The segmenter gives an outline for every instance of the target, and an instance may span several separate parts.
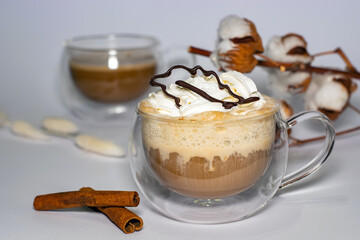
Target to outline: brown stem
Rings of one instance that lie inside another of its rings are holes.
[[[292,143],[290,143],[290,147],[295,146],[296,146],[312,142],[320,140],[325,139],[325,136],[322,136],[314,138],[300,140],[291,136],[289,137],[292,141]],[[337,131],[336,136],[339,136],[349,133],[359,130],[360,130],[360,126],[358,126],[356,127],[338,132]],[[350,103],[349,102],[348,107],[349,107],[357,113],[360,114],[360,110]]]
[[[323,74],[326,73],[340,74],[351,78],[360,79],[360,73],[358,72],[352,72],[344,71],[336,69],[328,68],[314,67],[310,65],[300,64],[302,65],[297,66],[293,64],[289,63],[280,63],[280,65],[285,67],[286,69],[284,70],[306,72]],[[278,68],[278,66],[277,66],[272,63],[268,61],[265,61],[259,60],[257,65],[259,66],[273,68]]]
[[[307,72],[323,74],[326,73],[340,74],[351,78],[360,79],[360,73],[356,71],[344,71],[336,69],[330,68],[313,67],[313,66],[306,64],[297,64],[281,62],[271,61],[258,60],[257,66],[258,65],[259,66],[271,68],[282,68],[282,70]],[[207,50],[198,48],[196,47],[191,46],[188,48],[188,52],[191,53],[201,55],[206,57],[210,56],[212,52]]]
[[[360,114],[360,109],[357,108],[353,105],[349,103],[348,106],[349,107],[353,110],[359,114]]]
[[[254,54],[260,57],[273,64],[275,68],[276,67],[281,67],[280,63],[279,63],[264,55],[259,53],[256,53]]]
[[[301,145],[308,143],[317,141],[325,139],[325,136],[322,136],[318,137],[306,139],[303,139],[303,140],[292,137],[289,138],[293,141],[288,145],[291,147]],[[360,126],[358,126],[353,128],[341,131],[336,133],[336,136],[339,136],[344,135],[348,133],[354,132],[360,130]]]
[[[201,55],[207,57],[209,57],[210,56],[212,52],[204,49],[196,48],[198,47],[189,46],[188,51],[190,53]]]
[[[325,68],[315,67],[308,65],[302,64],[298,65],[298,64],[289,63],[277,62],[261,54],[255,54],[266,60],[258,60],[258,66],[273,68],[279,68],[283,70],[296,71],[308,72],[313,73],[318,73],[322,74],[327,73],[341,74],[346,76],[352,78],[360,79],[360,73],[355,71],[348,72],[330,68]],[[296,146],[325,139],[325,136],[318,137],[307,139],[303,139],[303,140],[291,137],[292,143],[290,143],[290,147]],[[207,50],[191,46],[188,48],[188,52],[191,53],[201,55],[206,57],[210,56],[212,52]],[[358,126],[353,128],[342,131],[336,133],[336,136],[339,136],[360,130],[360,126]],[[348,106],[356,112],[360,114],[360,110],[351,104]],[[324,54],[328,54],[328,52],[324,53],[315,55],[315,56],[319,56]]]
[[[313,59],[315,57],[327,55],[332,54],[338,54],[345,63],[347,67],[350,71],[355,72],[357,71],[355,67],[352,64],[349,59],[342,50],[341,48],[338,48],[332,51],[328,51],[319,53],[312,55]]]

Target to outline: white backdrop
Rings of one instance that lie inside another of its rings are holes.
[[[0,136],[0,239],[121,239],[125,238],[152,239],[309,239],[356,239],[360,233],[358,228],[360,215],[359,169],[360,141],[359,134],[354,134],[336,143],[334,150],[328,161],[317,174],[277,196],[265,210],[245,221],[211,226],[185,224],[171,220],[154,211],[144,198],[136,211],[145,221],[144,229],[138,233],[125,236],[102,216],[88,211],[72,211],[39,213],[32,210],[32,201],[35,195],[50,192],[72,190],[82,186],[91,186],[98,189],[116,189],[133,190],[137,188],[129,171],[129,158],[116,159],[97,156],[82,152],[65,140],[54,139],[48,144],[35,143],[12,135],[8,130],[1,128]],[[346,1],[305,0],[301,1],[233,0],[172,1],[168,0],[139,1],[101,0],[64,0],[60,1],[40,0],[0,0],[0,112],[5,112],[13,119],[23,119],[38,125],[43,117],[51,115],[64,116],[68,114],[57,97],[56,80],[64,39],[75,35],[117,32],[129,32],[153,35],[161,41],[163,49],[175,45],[191,45],[213,50],[219,21],[228,14],[236,14],[252,20],[256,25],[265,45],[272,35],[281,35],[291,32],[302,34],[307,40],[310,53],[332,50],[340,46],[360,70],[360,0]],[[126,147],[131,122],[123,122],[119,128],[106,127],[99,129],[89,128],[92,134],[114,138],[121,146]],[[303,160],[316,153],[320,145],[316,145],[292,149],[291,156],[295,164],[303,164]],[[345,66],[337,56],[328,56],[316,61],[317,65]],[[358,120],[350,114],[338,120],[337,127],[343,128],[350,124],[358,124]],[[250,74],[256,82],[265,82],[267,77],[263,69],[257,69]],[[360,107],[360,89],[353,96],[351,102]],[[207,68],[212,67],[208,59],[199,57],[197,61]]]
[[[360,1],[313,1],[309,0],[299,1],[270,1],[262,0],[248,1],[228,0],[224,1],[206,0],[196,1],[192,0],[172,1],[160,0],[140,1],[136,0],[126,1],[111,1],[107,0],[97,1],[82,0],[72,1],[68,0],[60,1],[34,0],[1,0],[0,5],[0,61],[0,107],[10,115],[17,118],[37,116],[29,113],[35,111],[40,115],[61,113],[63,109],[58,100],[55,89],[55,81],[62,49],[63,40],[74,35],[85,34],[117,32],[130,32],[154,35],[161,41],[163,47],[174,45],[193,45],[212,50],[215,45],[217,27],[220,20],[228,14],[236,14],[254,21],[265,45],[271,36],[294,32],[302,34],[308,42],[308,48],[310,53],[334,49],[340,45],[356,66],[360,66],[360,33],[359,29],[360,19],[359,11],[360,7]],[[323,57],[319,63],[332,63],[339,66],[344,64],[336,57]],[[209,61],[204,58],[199,58],[199,63],[210,66]]]

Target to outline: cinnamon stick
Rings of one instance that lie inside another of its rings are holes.
[[[112,206],[131,207],[135,207],[139,205],[140,200],[137,192],[132,191],[97,191],[78,191],[64,192],[41,195],[35,197],[33,205],[35,210],[49,210],[69,208],[86,206],[93,207],[105,207]]]
[[[141,229],[143,225],[143,220],[137,215],[131,211],[124,207],[99,207],[97,209],[107,216],[114,224],[120,228],[123,232],[127,234],[132,233],[136,230],[137,231],[141,230]]]
[[[143,220],[137,215],[124,207],[96,207],[94,208],[100,211],[105,215],[117,226],[125,233],[127,234],[132,233],[136,230],[137,231],[141,230],[141,229],[143,225]],[[86,187],[80,189],[80,192],[96,192],[92,188]]]
[[[97,191],[89,187],[82,187],[79,191],[63,192],[36,196],[33,205],[35,210],[51,210],[85,206],[90,207],[101,212],[105,215],[126,234],[140,230],[143,225],[143,220],[136,214],[125,208],[125,206],[132,207],[137,207],[140,201],[137,192],[119,191]]]

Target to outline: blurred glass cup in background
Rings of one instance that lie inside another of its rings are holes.
[[[170,49],[165,53],[159,50],[159,42],[155,37],[136,34],[123,34],[118,34],[87,35],[74,37],[66,40],[61,65],[61,76],[59,82],[60,95],[64,104],[70,111],[74,115],[83,120],[90,122],[98,122],[118,119],[122,115],[130,110],[134,111],[138,98],[145,95],[148,91],[150,78],[166,64],[163,59],[164,54],[166,54],[169,62],[169,56],[176,54],[177,59],[172,56],[171,65],[176,61],[180,64],[190,65],[194,64],[192,56],[184,49],[179,57],[179,48]]]

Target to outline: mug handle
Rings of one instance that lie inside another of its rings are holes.
[[[308,111],[304,112],[301,112],[292,116],[286,122],[288,130],[292,128],[298,123],[307,120],[312,119],[320,121],[324,125],[326,129],[326,134],[324,144],[322,148],[318,154],[307,164],[303,167],[295,171],[284,176],[279,188],[282,189],[300,180],[316,171],[324,164],[332,150],[334,144],[335,136],[335,131],[332,123],[330,119],[325,115],[319,112],[315,111]]]

